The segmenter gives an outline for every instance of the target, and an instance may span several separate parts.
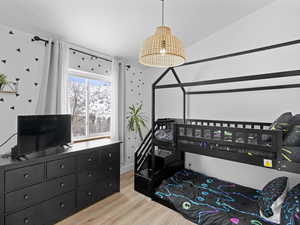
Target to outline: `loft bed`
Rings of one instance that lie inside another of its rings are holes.
[[[240,82],[300,76],[300,70],[285,71],[211,80],[181,83],[175,67],[166,69],[163,73],[152,85],[152,128],[135,153],[135,190],[149,197],[153,200],[181,213],[190,220],[199,224],[226,224],[214,221],[210,218],[206,218],[208,222],[196,222],[202,217],[186,215],[175,205],[179,202],[169,201],[174,192],[170,192],[169,187],[180,187],[191,193],[196,190],[185,189],[186,180],[180,176],[191,172],[194,180],[211,179],[204,175],[185,170],[185,156],[186,152],[257,166],[296,173],[300,173],[300,161],[294,161],[282,156],[282,151],[288,151],[283,144],[283,131],[270,129],[271,123],[253,122],[188,119],[186,119],[186,99],[188,95],[200,95],[271,90],[300,88],[300,83],[291,84],[229,89],[223,89],[203,91],[188,91],[184,88],[189,87]],[[181,88],[183,96],[183,119],[174,118],[156,119],[155,115],[156,89]],[[229,210],[235,215],[239,210],[247,213],[238,216],[254,221],[258,221],[257,224],[271,224],[258,216],[257,209],[257,203],[254,197],[260,191],[218,180],[221,185],[232,185],[238,188],[231,193],[239,193],[247,199],[252,198],[252,202],[248,209],[243,208],[243,199],[236,198],[237,202],[241,201],[240,209],[235,206],[229,206],[236,210]],[[300,44],[300,40],[288,42],[209,58],[186,63],[178,67],[197,64],[264,51]],[[170,72],[178,82],[174,84],[157,85]],[[209,204],[214,209],[220,212],[225,209]],[[192,182],[188,185],[199,185]],[[220,222],[225,219],[221,215]],[[184,198],[192,197],[184,195]],[[204,210],[210,210],[204,206]],[[181,181],[176,183],[177,178]],[[196,205],[201,203],[197,201]]]

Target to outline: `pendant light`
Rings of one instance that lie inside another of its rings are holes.
[[[169,27],[165,26],[164,9],[164,0],[160,0],[162,1],[162,26],[157,27],[155,34],[144,41],[144,44],[140,52],[139,58],[139,62],[147,66],[156,67],[172,67],[180,65],[184,63],[186,59],[183,46],[180,40],[173,36]]]

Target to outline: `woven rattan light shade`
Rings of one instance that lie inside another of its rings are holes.
[[[180,65],[184,63],[186,59],[183,46],[180,40],[173,36],[169,27],[165,26],[161,26],[157,28],[157,29],[155,34],[144,41],[144,45],[140,52],[139,61],[140,63],[148,66],[157,67],[172,67]]]

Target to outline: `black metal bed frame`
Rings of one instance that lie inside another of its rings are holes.
[[[202,86],[214,84],[221,84],[239,82],[281,78],[286,77],[300,76],[300,70],[283,71],[270,73],[258,74],[243,76],[236,76],[228,78],[183,83],[182,83],[175,69],[181,67],[208,62],[244,55],[290,46],[300,44],[300,39],[272,45],[248,50],[227,54],[209,58],[188,62],[182,65],[176,67],[172,67],[165,70],[152,85],[152,139],[155,140],[155,130],[154,128],[156,124],[155,112],[156,92],[157,89],[180,88],[183,94],[183,123],[177,126],[177,129],[181,127],[183,129],[191,128],[193,130],[199,128],[199,125],[188,125],[186,117],[186,99],[187,95],[215,94],[222,93],[247,92],[252,91],[274,90],[283,89],[300,88],[300,83],[294,84],[276,85],[245,88],[227,89],[196,91],[186,91],[185,87]],[[268,133],[273,137],[273,141],[278,140],[282,142],[282,138],[278,138],[282,133],[271,132],[263,129],[263,125],[271,125],[267,124],[259,123],[260,128],[256,130],[251,129],[247,130],[243,127],[242,132],[251,133],[256,133],[259,144],[261,141],[261,135]],[[300,173],[300,166],[296,165],[287,164],[277,156],[277,160],[280,167],[274,166],[274,168],[287,170]],[[170,71],[178,82],[173,84],[159,85],[158,84]],[[185,141],[188,139],[196,141],[201,141],[201,138],[190,137],[184,136],[186,137],[178,137],[178,141],[182,140]],[[251,164],[251,159],[249,162],[249,158],[235,160],[235,155],[227,159]],[[272,143],[275,147],[270,151],[274,152],[278,152],[282,144],[283,143]],[[213,127],[215,128],[209,127],[210,131],[217,130],[221,130],[223,135],[225,130],[229,128],[219,127]],[[151,153],[152,159],[152,168],[155,168],[155,161],[154,146]],[[235,122],[238,124],[250,125],[250,128],[254,128],[255,123],[245,122]],[[240,131],[236,126],[235,128],[230,128],[234,133]],[[200,152],[195,150],[194,153],[208,155],[205,151]],[[218,155],[211,155],[214,157],[224,158],[223,154]],[[182,149],[185,144],[178,144],[178,149]],[[257,149],[259,147],[252,144],[251,148]],[[219,121],[224,124],[229,121]],[[214,124],[218,121],[209,121]],[[245,142],[243,146],[248,145]],[[225,142],[221,141],[220,144]],[[223,140],[223,136],[220,138]],[[211,140],[213,142],[219,142]]]
[[[300,173],[300,163],[290,162],[282,158],[280,153],[282,147],[282,131],[269,130],[270,123],[232,121],[208,120],[195,120],[186,118],[186,96],[193,95],[227,93],[270,90],[300,88],[300,83],[294,84],[264,86],[232,89],[224,89],[200,91],[187,91],[186,87],[200,86],[248,81],[253,81],[269,79],[274,79],[286,77],[300,76],[300,70],[284,71],[244,76],[236,76],[228,78],[182,83],[176,71],[176,67],[172,67],[165,70],[152,85],[152,128],[147,135],[135,154],[135,190],[170,208],[172,207],[166,202],[162,202],[154,196],[154,192],[156,187],[166,178],[174,174],[175,172],[184,168],[185,158],[185,152],[189,152],[198,154],[252,165],[265,167],[278,170],[282,170],[296,173]],[[156,119],[155,115],[156,89],[180,88],[182,90],[183,112],[182,119]],[[188,62],[178,67],[193,65],[233,57],[289,46],[300,44],[300,39],[292,41],[244,51]],[[169,142],[160,141],[154,136],[158,129],[173,129],[174,135],[173,141]],[[172,73],[177,82],[173,84],[157,85],[168,73]],[[157,152],[157,148],[166,149],[173,153],[170,155],[161,155]],[[265,165],[265,160],[272,161],[269,165]],[[268,143],[264,142],[267,137],[270,141]]]

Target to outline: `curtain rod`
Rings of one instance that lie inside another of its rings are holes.
[[[79,53],[81,53],[87,55],[88,55],[97,59],[101,59],[109,62],[111,62],[113,61],[102,57],[100,57],[96,55],[91,54],[77,49],[71,48],[70,49],[70,50],[75,51]]]
[[[111,62],[113,61],[102,57],[100,57],[96,55],[91,54],[83,51],[72,48],[70,48],[70,50],[78,52],[83,54],[88,55],[97,59],[101,59],[109,62]],[[49,40],[44,39],[38,36],[34,36],[31,40],[34,42],[35,41],[40,41],[45,43],[45,47],[48,43],[49,45]],[[54,44],[54,42],[51,42],[51,44]]]
[[[32,42],[36,41],[40,41],[45,43],[45,47],[49,42],[49,40],[44,39],[38,36],[34,36],[31,40]],[[54,44],[54,42],[51,42],[51,44]]]

